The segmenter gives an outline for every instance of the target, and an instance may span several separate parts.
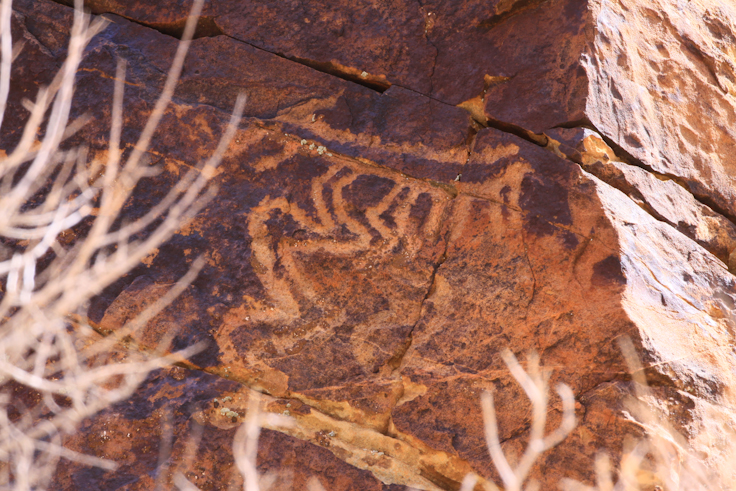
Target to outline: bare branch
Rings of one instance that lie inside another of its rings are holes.
[[[511,373],[524,390],[532,405],[532,424],[529,444],[515,469],[511,467],[502,450],[498,432],[498,424],[491,392],[484,392],[481,397],[481,404],[483,409],[485,433],[489,452],[507,491],[520,491],[534,463],[541,454],[559,443],[571,432],[575,425],[574,396],[570,388],[560,383],[557,390],[563,402],[563,417],[560,426],[548,436],[544,437],[548,402],[548,385],[549,375],[541,372],[538,355],[531,353],[528,358],[529,362],[527,370],[523,369],[515,357],[509,350],[505,350],[501,355]],[[525,489],[529,490],[536,489],[540,485],[535,481],[529,481]]]
[[[8,395],[0,394],[0,460],[9,463],[0,470],[16,489],[45,488],[60,457],[111,470],[115,463],[71,452],[60,445],[60,435],[74,431],[82,420],[130,396],[150,371],[183,361],[205,347],[201,343],[169,354],[174,331],[156,347],[143,349],[125,340],[166,308],[193,281],[205,263],[202,258],[196,259],[188,273],[142,314],[113,333],[94,332],[87,323],[84,313],[88,300],[139,264],[140,260],[171,237],[183,222],[198,213],[215,194],[209,183],[236,131],[244,108],[245,96],[241,94],[212,157],[186,173],[162,200],[139,220],[126,223],[122,211],[141,179],[155,175],[160,169],[147,165],[146,154],[159,123],[171,101],[204,0],[196,0],[162,92],[128,159],[122,160],[123,103],[126,62],[120,59],[116,71],[107,159],[89,161],[87,147],[61,148],[61,144],[90,120],[88,115],[70,120],[76,75],[88,43],[109,21],[84,14],[81,0],[75,0],[74,22],[65,62],[48,87],[40,89],[34,102],[22,101],[30,113],[18,144],[0,163],[0,236],[12,242],[11,254],[0,257],[0,299],[0,386],[12,380],[40,393],[40,402],[33,408],[23,408],[22,417],[12,422],[7,413],[16,402]],[[21,45],[13,49],[10,28],[11,0],[0,1],[0,126],[8,97],[12,62]],[[85,219],[91,224],[90,233],[69,243],[61,235]],[[125,362],[113,363],[106,354],[116,349],[127,349]],[[167,464],[162,464],[159,486],[168,475]],[[40,142],[36,140],[43,123],[45,130]],[[178,473],[173,480],[183,483]],[[144,238],[132,239],[146,231]]]

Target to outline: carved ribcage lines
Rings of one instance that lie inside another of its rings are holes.
[[[337,165],[309,183],[311,200],[315,211],[311,214],[286,198],[265,196],[249,216],[248,230],[252,240],[252,254],[257,265],[254,269],[276,308],[286,317],[298,316],[300,312],[297,295],[316,301],[316,294],[303,256],[319,252],[344,257],[355,257],[355,268],[362,268],[368,262],[379,263],[388,255],[397,253],[404,254],[409,258],[418,250],[425,238],[436,236],[439,230],[442,205],[436,204],[445,198],[443,193],[423,182],[392,177],[394,184],[388,193],[374,205],[359,209],[349,204],[345,197],[346,190],[361,176],[366,176],[365,170]],[[275,245],[266,223],[273,216],[275,209],[289,216],[309,233],[305,240],[282,237]],[[421,194],[429,194],[432,204],[421,220],[411,217],[412,208]],[[380,216],[388,212],[392,220],[390,225]],[[403,247],[396,253],[399,240]],[[276,272],[277,262],[281,267]]]

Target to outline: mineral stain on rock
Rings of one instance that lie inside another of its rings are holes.
[[[609,256],[593,265],[593,277],[592,281],[595,285],[609,283],[620,284],[622,285],[626,283],[626,279],[621,267],[621,263],[617,256]]]

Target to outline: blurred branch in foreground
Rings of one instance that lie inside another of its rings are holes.
[[[109,142],[106,161],[90,160],[85,146],[66,148],[64,143],[88,121],[85,116],[70,120],[76,73],[88,43],[108,22],[85,14],[77,0],[67,58],[50,85],[39,90],[35,101],[22,101],[29,114],[19,144],[0,158],[0,385],[7,388],[12,382],[40,395],[35,407],[24,407],[10,389],[0,395],[0,487],[16,489],[46,488],[60,456],[107,469],[116,467],[113,462],[72,452],[61,446],[61,434],[72,432],[82,420],[131,395],[150,371],[183,359],[203,349],[199,344],[167,355],[174,333],[151,354],[128,350],[122,363],[111,360],[109,351],[169,305],[192,281],[204,264],[199,258],[165,296],[124,327],[104,338],[85,322],[87,301],[139,264],[142,259],[169,238],[185,220],[195,215],[216,192],[207,185],[236,131],[245,103],[245,95],[238,97],[231,119],[213,155],[182,176],[163,199],[136,221],[126,222],[121,212],[139,181],[161,171],[147,163],[145,155],[161,119],[172,98],[204,0],[196,0],[160,96],[128,158],[122,159],[123,92],[126,68],[125,60],[119,60],[115,81]],[[23,53],[20,43],[13,47],[11,35],[11,0],[1,0],[0,13],[0,132],[9,94],[12,61]],[[71,244],[65,244],[60,235],[85,221],[90,231]]]
[[[557,391],[562,401],[563,409],[562,420],[559,427],[548,435],[544,436],[549,400],[549,372],[543,372],[540,368],[540,361],[537,353],[531,353],[528,358],[528,368],[524,370],[514,355],[507,349],[500,354],[512,375],[521,386],[532,404],[532,419],[529,443],[524,453],[515,468],[510,464],[503,451],[499,437],[498,426],[492,393],[488,392],[483,393],[481,399],[484,421],[486,440],[491,457],[500,475],[506,491],[520,491],[525,482],[533,465],[540,455],[560,443],[574,428],[576,424],[573,392],[566,384],[557,385]],[[474,475],[470,474],[463,480],[461,491],[472,491],[475,487],[477,480]],[[523,489],[530,491],[539,489],[539,482],[530,480]]]

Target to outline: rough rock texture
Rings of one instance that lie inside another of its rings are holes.
[[[673,422],[715,463],[722,449],[701,432],[709,407],[734,404],[734,310],[736,258],[734,124],[736,10],[721,1],[551,0],[437,2],[308,2],[211,0],[206,7],[179,86],[148,156],[166,172],[141,184],[126,212],[133,219],[157,201],[181,171],[212,152],[239,90],[248,92],[246,116],[217,176],[218,196],[167,244],[93,302],[89,316],[102,332],[114,330],[162,294],[202,254],[209,263],[193,286],[135,337],[140,346],[151,348],[175,331],[174,348],[207,339],[209,347],[184,366],[153,373],[133,399],[101,414],[66,442],[70,448],[122,461],[120,470],[108,474],[64,463],[55,489],[153,489],[164,426],[173,428],[172,470],[180,469],[202,489],[226,489],[235,478],[230,443],[254,390],[263,393],[267,410],[294,416],[297,425],[266,430],[259,451],[259,469],[281,471],[278,489],[303,489],[313,475],[328,489],[457,489],[467,471],[499,481],[484,444],[479,393],[494,389],[504,452],[522,455],[530,422],[529,406],[498,355],[507,346],[521,357],[531,349],[576,393],[578,427],[557,449],[544,455],[531,473],[549,490],[564,476],[592,482],[594,454],[603,448],[618,456],[624,435],[639,431],[622,417],[622,402],[632,389],[615,340],[630,335],[642,355],[657,396]],[[94,14],[107,13],[112,24],[92,42],[79,76],[75,110],[95,118],[74,139],[104,153],[116,57],[128,60],[124,143],[132,145],[160,90],[187,13],[188,2],[171,0],[156,3],[87,1]],[[16,63],[3,149],[17,141],[24,115],[20,101],[48,81],[63,60],[71,9],[47,0],[16,0],[12,33],[28,41]],[[187,442],[198,425],[204,427],[199,451],[187,457]],[[552,399],[551,425],[559,422],[560,400]]]

